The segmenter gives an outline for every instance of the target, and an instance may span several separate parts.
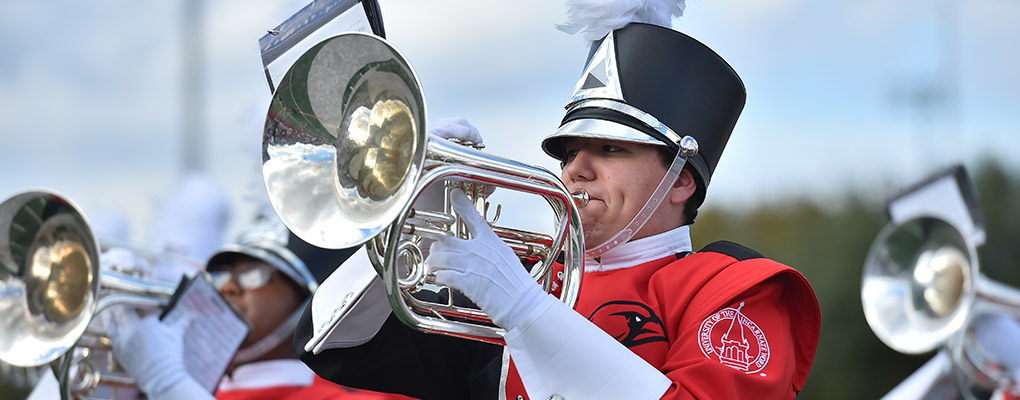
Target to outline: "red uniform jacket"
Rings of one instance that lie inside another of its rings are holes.
[[[698,252],[679,259],[672,256],[623,269],[585,273],[575,309],[671,379],[673,383],[663,399],[739,399],[743,398],[792,399],[803,388],[814,357],[820,333],[820,311],[815,295],[806,279],[796,270],[763,257],[754,251],[729,242],[717,242]],[[507,382],[507,399],[528,398],[515,368],[511,367]]]
[[[252,389],[225,391],[216,392],[216,399],[221,400],[261,400],[268,399],[291,400],[395,400],[410,399],[409,397],[393,394],[379,393],[344,387],[315,376],[312,384],[308,386],[282,386],[257,389]]]

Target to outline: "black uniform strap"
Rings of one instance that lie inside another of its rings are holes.
[[[701,252],[714,252],[728,255],[740,261],[758,258],[764,258],[764,256],[756,251],[742,245],[728,241],[718,241],[709,244],[702,249]]]

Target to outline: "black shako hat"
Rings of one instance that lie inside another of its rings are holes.
[[[698,154],[686,161],[698,184],[698,191],[693,198],[700,204],[729,137],[745,103],[746,93],[743,83],[731,66],[709,47],[689,36],[671,29],[644,23],[632,23],[608,33],[601,41],[593,43],[585,69],[566,107],[567,112],[558,130],[543,140],[542,147],[551,157],[564,161],[564,139],[571,137],[597,138],[666,146],[678,152],[680,138],[691,135],[698,143]]]

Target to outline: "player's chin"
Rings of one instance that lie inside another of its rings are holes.
[[[586,235],[587,237],[588,233],[589,227],[597,224],[597,218],[600,213],[591,210],[582,209],[578,212]]]
[[[601,229],[598,228],[598,224],[592,224],[591,228],[586,222],[582,221],[583,233],[584,233],[585,243],[586,250],[590,250],[591,248],[601,244],[608,238],[602,233]]]

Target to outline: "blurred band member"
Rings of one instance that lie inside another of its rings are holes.
[[[343,387],[320,378],[296,358],[290,347],[296,321],[318,284],[312,270],[320,271],[323,276],[350,255],[351,251],[343,250],[337,251],[320,249],[302,241],[278,224],[268,224],[271,228],[261,227],[246,235],[238,243],[225,245],[207,261],[207,269],[214,285],[224,297],[251,324],[251,331],[242,344],[215,393],[216,399],[396,399],[404,396],[375,393]],[[188,375],[183,362],[183,334],[186,327],[167,324],[153,316],[132,322],[131,313],[120,313],[118,317],[121,328],[117,334],[111,334],[115,355],[128,372],[139,382],[140,389],[151,399],[181,399],[194,400],[214,397]]]

